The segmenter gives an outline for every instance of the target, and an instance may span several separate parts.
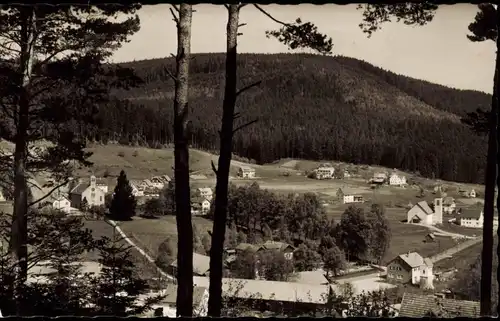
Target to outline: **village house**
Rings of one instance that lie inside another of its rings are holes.
[[[105,193],[102,189],[97,187],[96,182],[96,176],[91,176],[89,182],[80,182],[71,190],[69,195],[69,199],[71,203],[71,207],[75,208],[80,209],[85,199],[88,206],[99,206],[105,204]]]
[[[350,193],[345,193],[343,189],[339,188],[337,191],[336,195],[338,199],[338,200],[342,201],[343,204],[358,203],[363,203],[364,201],[363,197],[364,196]]]
[[[238,170],[237,176],[241,178],[249,178],[247,179],[255,178],[256,174],[255,169],[248,166],[240,166]]]
[[[150,179],[151,185],[154,189],[160,190],[163,189],[166,183],[165,182],[160,176],[155,176]]]
[[[460,214],[456,216],[458,217],[456,221],[460,226],[472,228],[483,228],[484,220],[483,210],[480,208],[470,208],[468,209],[461,209]]]
[[[51,197],[52,199],[52,205],[51,203],[52,208],[59,210],[66,213],[70,213],[72,208],[71,209],[71,204],[69,200],[65,197],[62,195],[58,195]]]
[[[417,318],[432,317],[441,317],[454,318],[452,317],[477,318],[480,316],[480,302],[475,301],[457,300],[453,299],[439,298],[433,295],[426,295],[411,293],[404,293],[403,296],[399,313],[399,317]]]
[[[330,179],[334,178],[335,169],[332,167],[320,167],[316,169],[315,170],[315,175],[316,179]]]
[[[99,178],[96,179],[96,184],[97,188],[101,189],[106,195],[109,191],[109,187],[105,179]]]
[[[392,173],[390,177],[389,178],[389,185],[394,186],[402,186],[407,184],[406,178],[405,176],[401,176],[396,173]]]
[[[343,174],[343,178],[350,178],[352,177],[351,173],[347,170],[344,170]]]
[[[195,196],[201,197],[207,199],[208,201],[212,201],[213,197],[213,192],[211,188],[209,187],[200,187],[195,190]]]
[[[453,197],[445,197],[443,200],[443,213],[448,214],[452,214],[456,209],[456,205],[455,201]]]
[[[428,225],[442,224],[442,211],[443,213],[442,204],[442,199],[437,197],[434,201],[434,210],[431,209],[426,201],[419,202],[414,206],[407,212],[407,223],[418,223]]]
[[[138,296],[138,301],[143,303],[148,299],[160,295],[164,298],[159,302],[152,305],[152,309],[147,312],[142,316],[149,317],[161,316],[169,318],[176,318],[176,307],[177,289],[177,285],[173,284],[168,284],[166,288],[156,292],[151,292],[147,294],[142,294]],[[206,317],[208,310],[208,296],[209,298],[208,288],[202,287],[194,286],[193,291],[193,317]]]
[[[476,198],[477,196],[476,191],[473,189],[472,189],[469,191],[465,189],[461,188],[459,188],[459,194],[463,197],[472,198]]]
[[[295,250],[295,248],[289,244],[283,242],[271,241],[267,241],[261,245],[262,250],[274,251],[278,251],[284,254],[284,257],[289,260],[293,260],[293,254]]]
[[[288,315],[289,313],[298,314],[312,312],[319,308],[324,308],[328,301],[328,296],[332,290],[329,285],[308,284],[292,282],[286,282],[228,278],[222,278],[222,295],[236,301],[244,305],[260,307],[264,310],[282,312]],[[209,277],[194,277],[193,282],[195,286],[209,287]]]
[[[207,276],[209,275],[210,265],[210,257],[208,256],[196,253],[193,253],[193,275],[198,276]],[[172,275],[177,276],[177,260],[175,260],[175,261],[171,263],[167,269],[167,273],[171,274]]]
[[[477,196],[476,192],[473,188],[469,193],[469,197],[472,198],[476,198]]]
[[[433,263],[427,258],[424,259],[421,255],[415,252],[408,252],[408,253],[399,255],[387,264],[387,280],[391,282],[402,283],[410,283],[414,285],[421,284],[425,287],[432,288],[433,278]]]
[[[194,197],[191,201],[191,211],[193,215],[195,215],[199,214],[203,215],[209,212],[211,205],[210,201],[205,198],[201,197]]]
[[[140,197],[144,196],[144,189],[140,181],[131,181],[133,180],[129,181],[129,184],[132,189],[132,195],[135,197]]]
[[[387,181],[387,174],[385,173],[381,173],[381,172],[379,173],[374,173],[374,174],[370,181],[371,181],[372,184],[376,184],[381,185],[386,183]]]

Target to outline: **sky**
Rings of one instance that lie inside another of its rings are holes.
[[[379,67],[401,74],[460,89],[472,89],[492,93],[495,58],[495,44],[491,41],[480,43],[470,42],[467,38],[469,23],[473,21],[477,10],[477,5],[467,4],[444,5],[439,8],[433,21],[425,26],[407,26],[402,23],[393,22],[384,24],[370,39],[358,27],[362,17],[362,10],[356,10],[356,4],[344,5],[327,4],[323,5],[304,4],[296,5],[273,5],[262,6],[278,20],[293,22],[298,16],[304,21],[311,21],[317,25],[319,31],[331,37],[334,45],[332,54],[346,56],[364,60]],[[114,54],[113,61],[119,62],[167,57],[176,52],[177,40],[175,24],[170,13],[168,4],[146,5],[138,13],[141,20],[141,30],[130,38],[130,42],[125,44]],[[201,4],[194,6],[191,49],[193,53],[224,52],[226,47],[225,35],[227,19],[227,10],[221,5]],[[265,30],[277,29],[281,27],[250,5],[242,9],[240,15],[240,23],[247,23],[239,29],[243,34],[238,39],[238,53],[272,53],[291,52],[275,39],[266,39]]]

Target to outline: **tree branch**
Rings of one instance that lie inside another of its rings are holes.
[[[211,166],[213,171],[217,176],[218,172],[212,159],[211,164]]]
[[[164,67],[164,70],[171,79],[174,80],[175,83],[177,80],[177,78],[169,71],[167,67]]]
[[[42,201],[47,198],[56,190],[65,185],[69,183],[69,180],[66,180],[66,181],[60,184],[53,188],[44,196],[35,201],[32,202],[28,204],[28,207],[30,207]]]
[[[180,13],[180,9],[174,4],[171,4],[171,6],[178,12],[176,13]]]
[[[237,131],[241,130],[246,127],[250,126],[250,125],[255,123],[258,122],[258,119],[255,119],[251,121],[240,126],[233,130],[233,133],[234,135]]]
[[[179,19],[175,14],[173,9],[171,8],[169,8],[170,11],[177,26],[179,25]],[[174,7],[175,9],[175,6]]]
[[[237,91],[236,96],[237,97],[244,92],[254,87],[259,86],[262,82],[263,81],[258,81],[256,82],[251,84]]]
[[[256,8],[269,18],[275,22],[281,24],[285,26],[290,26],[289,24],[276,19],[272,15],[267,12],[257,4],[253,4],[255,8]]]

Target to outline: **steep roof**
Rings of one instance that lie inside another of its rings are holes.
[[[482,209],[476,208],[470,208],[468,209],[462,209],[460,216],[462,218],[479,219],[481,215],[482,211]]]
[[[237,250],[244,251],[248,250],[256,252],[261,248],[259,246],[248,243],[241,243],[237,245],[235,249]]]
[[[240,166],[240,168],[239,166],[240,170],[245,171],[254,171],[256,170],[251,167],[247,166]]]
[[[197,274],[203,275],[207,273],[209,271],[210,267],[209,268],[210,262],[210,257],[196,253],[193,253],[193,272]],[[170,265],[176,267],[177,267],[177,260],[176,260]]]
[[[289,247],[294,250],[293,246],[290,245],[286,243],[273,241],[266,241],[266,242],[262,244],[262,247],[267,250],[277,250],[281,251],[284,250]]]
[[[406,264],[412,268],[420,266],[425,265],[424,258],[419,254],[415,252],[409,252],[411,253],[402,254],[398,256],[401,260],[403,260]]]
[[[416,206],[422,210],[426,215],[430,215],[434,213],[432,209],[431,209],[426,201],[420,201],[422,202],[418,202],[415,206]]]
[[[446,311],[450,315],[446,315],[446,317],[479,317],[480,307],[480,303],[475,301],[471,301],[448,299],[438,299],[430,295],[422,295],[410,293],[404,293],[399,314],[400,317],[416,317],[418,318],[426,316],[430,312],[431,312],[438,316],[441,310]],[[442,309],[438,306],[441,305]]]
[[[70,194],[75,194],[80,195],[91,185],[87,182],[82,182],[77,185],[71,190]]]

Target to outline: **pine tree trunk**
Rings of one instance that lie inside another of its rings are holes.
[[[27,223],[28,201],[27,173],[29,114],[29,109],[28,86],[30,82],[33,67],[34,53],[35,26],[36,20],[35,11],[34,7],[26,6],[22,8],[25,12],[23,21],[21,24],[21,39],[19,75],[19,91],[16,95],[17,103],[17,111],[15,144],[14,159],[14,205],[10,243],[10,252],[12,256],[17,263],[16,268],[17,270],[15,284],[16,289],[23,285],[27,278],[27,259],[28,255],[27,248]],[[20,302],[17,303],[18,314],[22,314]]]
[[[193,310],[193,235],[191,219],[190,193],[189,176],[189,160],[188,141],[186,133],[188,110],[188,87],[191,33],[192,13],[192,5],[186,4],[181,4],[179,13],[178,34],[177,68],[175,86],[174,111],[174,146],[175,168],[175,190],[176,216],[178,236],[177,273],[178,283],[176,304],[177,308],[176,312],[177,316],[191,317]]]
[[[218,163],[215,201],[213,230],[210,254],[210,278],[208,312],[208,316],[215,317],[220,317],[221,313],[222,305],[223,248],[224,244],[227,214],[229,174],[232,150],[234,112],[236,100],[237,58],[237,40],[239,13],[239,5],[229,5],[229,14],[227,26],[227,51],[226,55],[225,86],[222,122],[220,133],[220,151]]]
[[[496,85],[494,85],[490,119],[490,129],[488,137],[488,143],[487,160],[485,178],[484,215],[483,240],[481,274],[481,316],[487,316],[492,313],[491,301],[492,267],[493,251],[493,223],[495,195],[495,183],[497,175],[497,166],[496,162],[497,146],[496,138],[497,116],[497,112]],[[497,73],[495,70],[494,82],[496,83]]]

